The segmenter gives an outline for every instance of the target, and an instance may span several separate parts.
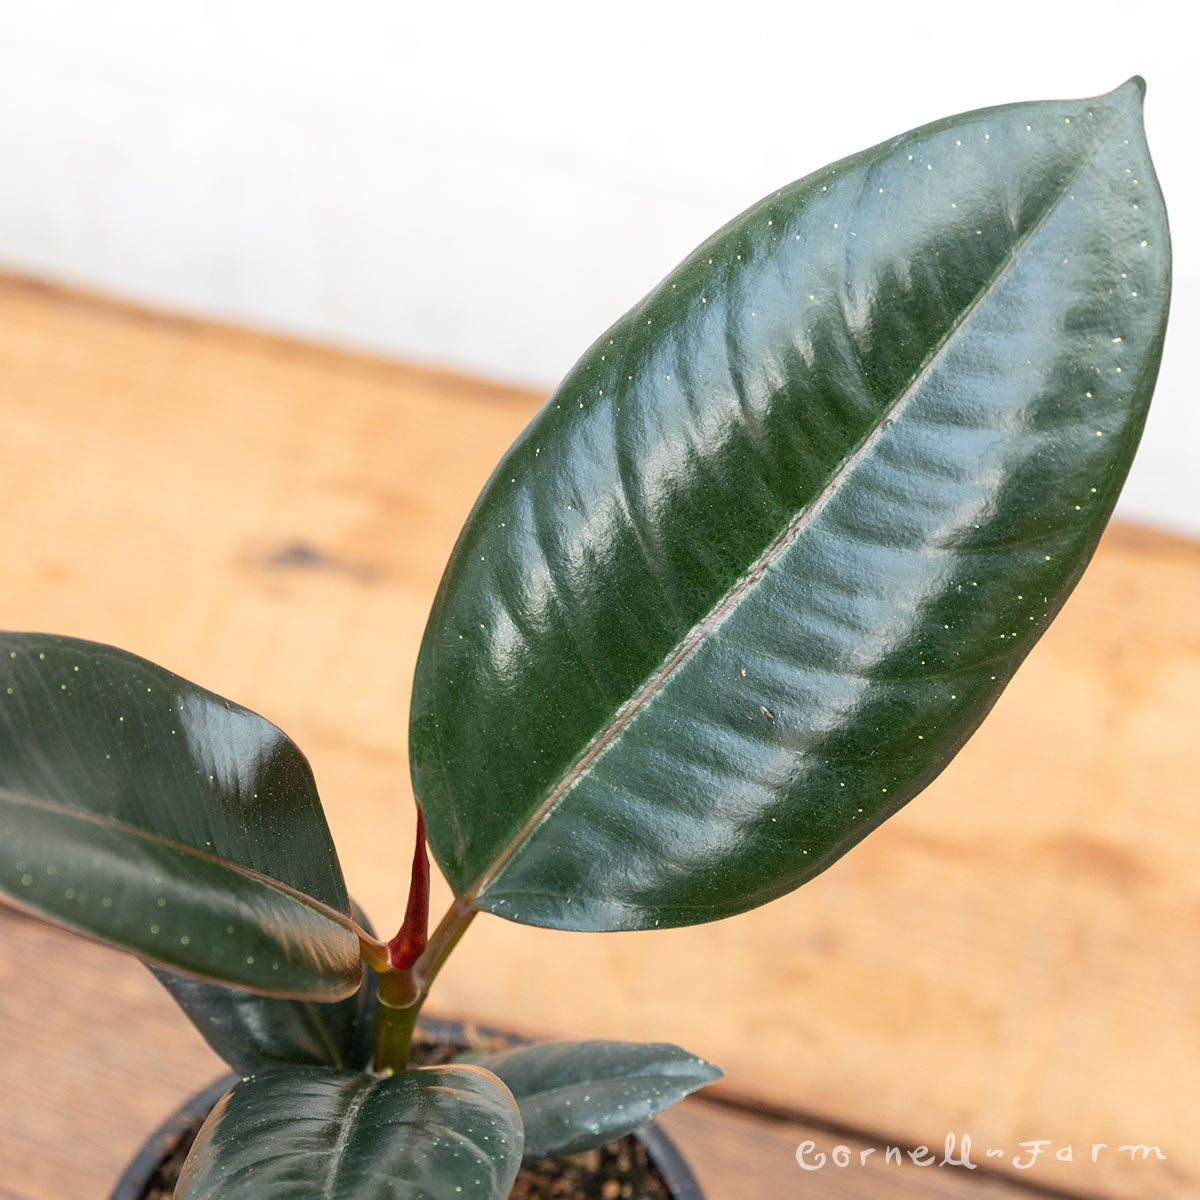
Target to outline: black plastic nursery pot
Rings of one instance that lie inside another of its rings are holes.
[[[238,1082],[238,1076],[231,1074],[221,1078],[191,1097],[148,1138],[126,1169],[111,1196],[111,1200],[143,1200],[167,1163],[181,1146],[189,1146],[200,1125],[223,1095]]]
[[[190,1098],[149,1137],[125,1171],[109,1200],[145,1200],[151,1188],[161,1184],[161,1172],[181,1148],[186,1153],[199,1127],[220,1098],[239,1081],[239,1076],[229,1073]],[[653,1169],[661,1178],[671,1200],[705,1200],[703,1192],[675,1144],[656,1122],[652,1121],[630,1137],[641,1144]],[[418,1025],[419,1033],[431,1041],[457,1046],[468,1045],[478,1037],[518,1044],[526,1039],[488,1028],[473,1030],[473,1037],[462,1023],[423,1018]],[[638,1200],[639,1193],[635,1190],[630,1200]],[[622,1192],[623,1200],[630,1199]]]

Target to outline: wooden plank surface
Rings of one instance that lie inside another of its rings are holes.
[[[21,915],[0,911],[0,1055],[6,1065],[5,1080],[17,1081],[22,1099],[5,1110],[0,1142],[0,1200],[103,1199],[142,1141],[179,1103],[227,1070],[138,963]],[[660,1119],[687,1159],[710,1200],[774,1200],[794,1192],[812,1200],[1035,1200],[1040,1191],[974,1153],[975,1171],[917,1164],[946,1157],[944,1141],[921,1155],[919,1147],[895,1145],[859,1133],[758,1113],[692,1096]],[[86,1042],[81,1034],[85,1017],[94,1023],[98,1036]],[[131,1053],[131,1032],[140,1030],[147,1041]],[[803,1146],[807,1172],[798,1165],[797,1148]],[[29,963],[47,964],[49,969],[27,971]],[[55,1054],[54,1069],[45,1070],[49,1054]]]
[[[715,926],[650,934],[562,935],[480,919],[440,981],[435,1008],[533,1033],[676,1040],[726,1067],[725,1099],[859,1135],[863,1144],[940,1145],[949,1131],[1011,1152],[1030,1138],[1073,1147],[1076,1162],[1040,1161],[1027,1173],[996,1161],[1012,1181],[1114,1200],[1180,1200],[1200,1195],[1200,1060],[1197,835],[1192,743],[1200,678],[1200,547],[1191,542],[1121,525],[1109,532],[1086,579],[973,742],[933,787],[833,869],[789,898]],[[351,888],[380,926],[398,923],[412,823],[404,748],[408,695],[417,644],[442,564],[478,488],[539,399],[484,383],[133,310],[16,281],[0,281],[0,554],[5,565],[0,627],[57,631],[121,644],[260,711],[286,728],[312,759]],[[213,1072],[213,1062],[138,965],[16,918],[0,919],[0,1196],[100,1198],[117,1165],[161,1114]],[[1129,1165],[1113,1154],[1082,1162],[1098,1144],[1157,1143],[1167,1159]],[[791,1158],[769,1176],[778,1196],[816,1187]]]

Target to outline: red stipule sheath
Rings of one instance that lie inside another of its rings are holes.
[[[392,967],[397,970],[410,970],[426,948],[428,936],[430,871],[426,844],[423,812],[418,806],[416,839],[409,896],[404,921],[399,931],[388,944],[389,956]]]

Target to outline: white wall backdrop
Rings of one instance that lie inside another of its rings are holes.
[[[1094,3],[1017,0],[1007,5],[881,0],[813,7],[784,0],[605,1],[533,0],[416,5],[399,0],[105,0],[6,0],[0,4],[0,268],[87,286],[139,301],[549,387],[593,338],[715,227],[771,189],[845,154],[947,113],[1021,99],[1095,95],[1139,72],[1148,78],[1147,130],[1173,220],[1176,266],[1171,335],[1144,448],[1121,503],[1124,515],[1199,533],[1200,415],[1182,364],[1200,337],[1194,42],[1176,2]]]

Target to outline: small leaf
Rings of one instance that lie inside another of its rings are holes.
[[[574,1153],[602,1145],[644,1125],[651,1117],[698,1088],[721,1077],[721,1070],[670,1043],[640,1044],[605,1041],[541,1043],[473,1057],[472,1061],[496,1074],[512,1092],[518,1104],[525,1131],[524,1161]]]
[[[520,1164],[523,1139],[517,1106],[497,1077],[477,1067],[462,1065],[412,1070],[388,1077],[342,1073],[307,1067],[277,1068],[239,1084],[219,1102],[200,1132],[177,1185],[177,1200],[506,1200]]]
[[[210,1046],[232,1069],[246,1076],[284,1064],[325,1066],[345,1070],[367,1070],[373,1060],[378,978],[374,970],[365,970],[358,990],[346,999],[332,1003],[269,997],[168,972],[151,964],[147,964]],[[353,904],[353,918],[367,933],[375,934],[363,912]]]
[[[1172,270],[1166,214],[1141,126],[1142,82],[1094,99],[1009,105],[940,120],[845,159],[773,193],[716,233],[588,350],[504,457],[474,506],[438,590],[419,656],[411,708],[411,765],[432,852],[461,901],[533,925],[591,930],[679,926],[718,919],[779,897],[825,869],[932,781],[975,730],[1077,582],[1110,515],[1142,431],[1163,345]]]
[[[52,635],[0,633],[0,898],[170,969],[278,996],[334,1001],[354,993],[360,983],[361,965],[346,890],[309,766],[285,734],[259,716],[136,656],[105,645]]]

